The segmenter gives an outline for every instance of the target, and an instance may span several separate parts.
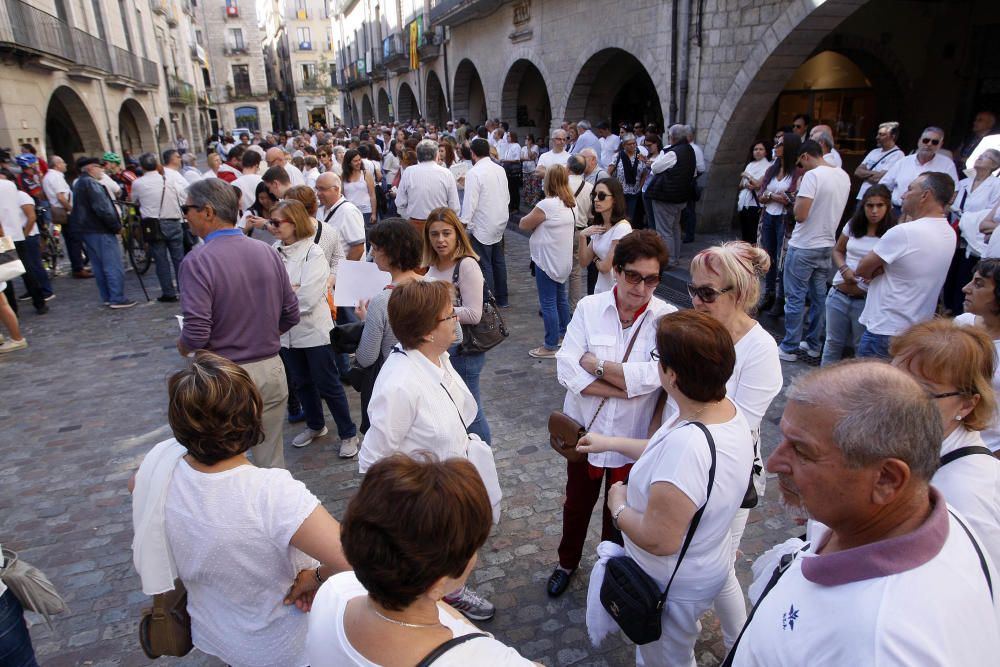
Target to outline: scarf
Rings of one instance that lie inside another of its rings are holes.
[[[636,183],[639,159],[638,151],[634,160],[629,159],[624,149],[622,149],[619,154],[619,161],[622,165],[624,170],[625,184],[633,187]]]

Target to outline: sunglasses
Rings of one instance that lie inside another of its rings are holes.
[[[457,319],[458,315],[454,312],[452,312],[451,314],[443,318],[439,318],[437,321],[440,323],[445,321]]]
[[[660,274],[644,276],[640,273],[636,271],[625,269],[620,266],[617,270],[618,273],[628,284],[635,285],[642,283],[647,287],[651,287],[660,283]]]
[[[275,228],[279,227],[282,223],[295,224],[288,220],[282,220],[271,218],[266,221],[267,225]]]
[[[964,394],[960,391],[956,391],[941,393],[935,393],[928,391],[928,396],[933,399],[941,399],[950,397],[961,396]]]
[[[689,296],[693,299],[696,297],[704,303],[709,304],[714,303],[718,297],[727,292],[731,291],[733,287],[728,287],[721,290],[717,290],[709,286],[697,286],[692,283],[687,283],[687,289]]]
[[[191,210],[203,211],[204,207],[190,204],[185,204],[180,207],[183,215],[187,215]]]
[[[936,146],[940,144],[942,140],[938,139],[933,139],[925,137],[921,139],[921,143],[926,144],[930,144]]]
[[[610,193],[604,192],[592,192],[591,199],[603,202],[604,201],[612,196]]]

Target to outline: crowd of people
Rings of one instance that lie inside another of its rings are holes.
[[[898,123],[880,124],[875,148],[854,172],[862,186],[856,201],[831,129],[800,115],[769,144],[757,142],[739,183],[739,240],[707,247],[688,265],[691,309],[682,310],[654,295],[664,272],[677,265],[705,161],[687,126],[620,128],[580,121],[553,131],[544,153],[530,135],[522,148],[504,123],[354,129],[220,138],[209,146],[209,170],[199,175],[177,150],[130,157],[80,158],[72,187],[56,176],[44,190],[52,222],[57,201],[74,278],[94,277],[102,303],[125,308],[118,200],[134,202],[150,235],[162,303],[178,302],[184,319],[176,350],[190,361],[168,381],[170,438],[148,452],[133,480],[134,560],[145,594],[158,595],[185,583],[194,646],[233,665],[409,665],[436,654],[438,664],[534,664],[471,624],[505,612],[466,584],[493,524],[502,532],[502,491],[480,381],[489,353],[465,342],[490,308],[510,307],[503,237],[513,212],[522,209],[545,338],[528,355],[552,361],[565,394],[560,418],[580,426],[578,443],[553,442],[567,458],[562,530],[546,594],[562,596],[581,567],[591,515],[604,490],[598,560],[589,574],[586,626],[595,647],[633,615],[606,600],[625,570],[631,587],[654,587],[656,637],[636,645],[637,665],[694,665],[701,616],[713,608],[721,622],[727,665],[801,664],[823,654],[829,664],[990,664],[1000,650],[1000,593],[994,593],[1000,545],[1000,429],[997,425],[1000,335],[1000,260],[989,257],[999,198],[1000,151],[967,143],[947,157],[940,128],[925,128],[913,155],[902,153]],[[362,480],[340,522],[284,467],[284,424],[305,422],[291,446],[304,447],[328,434],[323,403],[336,423],[340,458],[357,460]],[[805,533],[767,551],[755,564],[750,608],[734,568],[745,525],[765,494],[765,470],[778,478],[779,496]],[[341,262],[367,260],[391,276],[383,290],[354,308],[336,307],[331,297]],[[787,391],[777,448],[763,456],[761,421],[786,383],[781,362],[797,361],[800,353],[822,358],[822,369],[801,375]],[[357,330],[354,358],[331,344],[331,329]],[[755,318],[766,308],[785,321],[779,344]],[[41,313],[52,290],[26,277],[25,286]],[[362,422],[356,426],[348,406],[346,384],[361,392]],[[53,155],[47,171],[65,174],[67,164]],[[38,207],[24,204],[26,236]],[[949,308],[949,280],[964,297]]]

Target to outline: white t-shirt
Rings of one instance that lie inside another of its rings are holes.
[[[944,218],[923,218],[890,228],[875,246],[874,251],[885,263],[884,272],[872,280],[865,306],[859,321],[873,334],[893,336],[901,333],[910,326],[932,317],[954,252],[956,235]]]
[[[550,167],[556,165],[566,166],[571,153],[565,150],[558,153],[552,150],[548,150],[539,157],[537,162],[538,166],[548,169]]]
[[[757,180],[762,179],[770,165],[771,164],[765,159],[751,161],[744,169],[744,173],[747,173]],[[738,210],[742,210],[749,207],[759,207],[753,196],[753,191],[749,189],[741,189],[739,193],[737,205]]]
[[[322,206],[318,209],[316,218],[332,225],[338,232],[345,258],[352,247],[365,244],[364,221],[361,211],[352,203],[343,198],[328,209]],[[335,211],[330,215],[330,211]]]
[[[895,145],[893,148],[886,150],[880,147],[870,151],[862,161],[862,166],[871,171],[877,171],[881,172],[886,171],[897,161],[905,156],[904,151]],[[857,196],[857,200],[861,200],[864,194],[872,185],[866,179],[861,185]]]
[[[18,198],[18,224],[21,231],[22,241],[24,238],[23,228],[28,224],[28,218],[24,211],[23,206],[27,205],[34,207],[36,202],[31,196],[22,190],[18,190],[17,196]],[[39,227],[36,220],[36,224],[34,224],[31,231],[27,235],[28,237],[39,235]]]
[[[790,174],[779,180],[776,176],[767,183],[764,188],[766,192],[773,194],[786,194],[792,182],[792,177]],[[784,214],[786,209],[785,205],[777,201],[771,200],[766,203],[765,210],[768,214],[775,216],[780,216]]]
[[[825,162],[831,166],[837,168],[842,168],[842,158],[838,151],[833,147],[830,152],[823,155],[823,157]]]
[[[615,224],[606,232],[591,237],[591,248],[600,260],[605,260],[611,252],[613,243],[623,238],[634,230],[626,219]],[[611,290],[617,282],[613,268],[606,273],[599,273],[593,293],[598,293]]]
[[[232,184],[240,189],[242,194],[240,203],[241,209],[245,210],[249,208],[254,204],[256,195],[256,189],[262,181],[261,176],[256,174],[244,174],[234,180]]]
[[[548,277],[559,283],[565,283],[571,274],[574,236],[574,208],[566,207],[559,197],[549,197],[539,201],[535,206],[544,212],[545,220],[533,230],[529,239],[530,256],[533,262],[545,272]]]
[[[861,259],[874,249],[880,238],[876,236],[865,236],[857,238],[853,237],[850,232],[850,220],[844,226],[842,230],[842,235],[848,237],[845,256],[845,263],[852,271],[856,269]],[[843,283],[844,279],[842,275],[839,271],[835,271],[832,284],[837,285]],[[858,277],[857,282],[858,287],[867,291],[869,286],[866,282]]]
[[[981,436],[986,446],[993,452],[1000,450],[1000,418],[981,432]],[[955,324],[966,326],[981,325],[977,316],[971,313],[965,313],[954,318]],[[1000,396],[1000,363],[997,363],[995,367],[992,382],[993,388],[999,398]],[[1000,340],[993,340],[996,352],[997,359],[1000,359]]]
[[[295,607],[283,605],[283,598],[300,570],[318,566],[317,562],[289,544],[293,535],[319,504],[318,499],[286,470],[258,468],[249,464],[214,474],[198,472],[183,460],[178,463],[168,489],[166,503],[166,534],[182,580],[187,588],[194,646],[236,667],[304,666],[307,662],[305,655],[307,616]]]
[[[777,344],[774,338],[757,322],[735,345],[736,361],[732,375],[726,385],[726,395],[739,409],[752,431],[758,431],[763,417],[771,403],[783,387],[783,379]]]
[[[50,168],[42,180],[43,191],[51,206],[57,208],[64,208],[57,197],[59,193],[64,194],[67,200],[71,202],[71,190],[63,173],[55,169]]]
[[[613,163],[615,159],[620,146],[620,139],[618,135],[614,134],[609,134],[608,136],[599,139],[601,149],[599,153],[599,166],[606,168]]]
[[[289,177],[291,186],[306,185],[305,179],[302,173],[295,165],[290,162],[288,162],[283,166]]]
[[[878,181],[886,186],[891,190],[892,204],[898,206],[902,206],[902,197],[913,180],[922,173],[929,171],[943,172],[949,175],[957,185],[958,179],[954,162],[944,155],[937,153],[925,164],[920,164],[916,154],[909,155],[894,162],[887,173]]]
[[[707,426],[716,444],[717,464],[714,485],[705,511],[670,590],[670,598],[691,602],[714,600],[733,565],[733,552],[729,528],[746,492],[753,461],[753,447],[748,422],[737,409],[735,416],[726,423]],[[706,439],[701,430],[692,424],[684,422],[676,428],[666,424],[656,432],[630,472],[627,488],[627,506],[640,512],[646,512],[652,483],[672,483],[698,507],[705,505],[711,455]],[[661,587],[665,586],[675,567],[677,555],[656,556],[640,548],[624,535],[624,549]]]
[[[795,223],[788,246],[800,249],[815,249],[832,247],[835,243],[837,230],[850,193],[850,177],[840,168],[822,165],[810,170],[803,175],[799,183],[798,198],[812,198],[812,205],[808,216],[805,221]]]
[[[309,630],[306,653],[310,667],[380,667],[362,656],[349,642],[344,625],[344,618],[348,602],[354,598],[367,596],[367,592],[352,570],[335,575],[322,585],[316,595],[309,615]],[[434,662],[435,667],[467,667],[471,665],[506,667],[530,667],[533,663],[520,656],[517,651],[488,636],[469,640],[448,651]],[[439,620],[456,637],[481,631],[475,626],[457,618],[444,609],[444,603],[438,602]]]

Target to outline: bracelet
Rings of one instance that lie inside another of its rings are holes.
[[[849,270],[849,268],[846,264],[839,267],[838,268],[838,272],[842,275],[844,274],[845,270]]]
[[[326,578],[322,577],[320,573],[321,566],[316,568],[315,568],[314,572],[318,584],[321,585],[325,582]]]
[[[621,505],[612,512],[612,521],[614,526],[617,530],[621,530],[618,524],[618,520],[622,513],[627,509],[627,505],[623,503],[622,505]]]

